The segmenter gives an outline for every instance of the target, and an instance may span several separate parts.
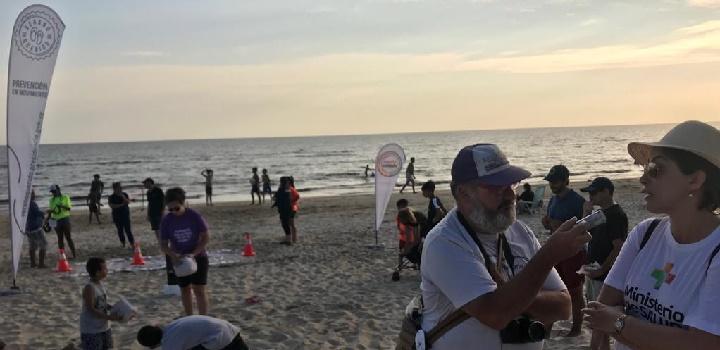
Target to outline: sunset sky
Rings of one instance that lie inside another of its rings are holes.
[[[50,92],[42,141],[48,143],[352,134],[564,126],[663,123],[692,119],[720,121],[720,0],[654,0],[612,1],[538,0],[528,1],[472,0],[374,0],[152,1],[142,0],[106,1],[42,1],[57,11],[67,25]],[[0,11],[1,110],[5,111],[8,52],[14,19],[24,7],[38,1],[1,0]],[[4,141],[6,124],[2,122],[0,137]]]

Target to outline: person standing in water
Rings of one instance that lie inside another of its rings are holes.
[[[209,169],[204,169],[201,173],[201,174],[205,179],[206,206],[212,206],[213,204],[212,200],[213,186],[213,178],[214,174],[213,170],[208,168]]]
[[[255,194],[257,194],[258,200],[258,205],[262,205],[262,200],[260,190],[260,178],[257,173],[257,167],[253,167],[252,170],[252,175],[250,180],[251,188],[251,194],[252,200],[251,205],[255,204]]]
[[[262,178],[261,176],[262,184],[262,197],[263,201],[265,200],[265,196],[266,194],[272,197],[271,181],[268,174],[267,169],[263,169],[262,172]]]

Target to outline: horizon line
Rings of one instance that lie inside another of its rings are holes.
[[[274,136],[248,137],[216,138],[194,138],[172,139],[140,140],[103,141],[95,142],[69,142],[47,143],[40,142],[40,145],[72,145],[95,144],[132,143],[141,142],[145,142],[149,143],[154,142],[194,141],[199,141],[208,140],[212,141],[227,140],[241,140],[279,139],[300,138],[327,137],[360,136],[375,136],[388,135],[411,134],[423,134],[453,132],[464,132],[497,131],[527,130],[536,129],[559,129],[582,128],[616,127],[629,126],[648,126],[677,124],[681,122],[666,122],[662,123],[617,124],[610,124],[566,126],[546,126],[513,128],[483,129],[462,129],[448,130],[426,131],[392,132],[386,132],[359,134],[326,134],[304,135]],[[720,119],[715,121],[708,121],[704,123],[720,123]],[[6,147],[7,140],[3,146]]]

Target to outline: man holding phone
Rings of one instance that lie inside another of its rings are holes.
[[[589,194],[589,201],[584,204],[584,215],[590,214],[594,206],[599,206],[605,217],[605,222],[590,230],[592,238],[588,246],[587,263],[591,264],[595,262],[601,266],[597,269],[590,270],[586,273],[588,277],[585,284],[586,288],[585,294],[588,301],[593,301],[597,299],[604,280],[613,265],[628,234],[628,218],[622,208],[613,200],[614,186],[611,180],[605,177],[599,177],[594,179],[590,185],[580,190]]]

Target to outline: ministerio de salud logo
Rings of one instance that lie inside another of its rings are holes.
[[[39,6],[22,14],[16,23],[13,36],[16,46],[23,56],[35,60],[43,60],[54,55],[59,47],[62,35],[61,24],[62,23],[59,17],[55,12],[48,8]]]
[[[649,275],[655,280],[654,289],[659,289],[663,283],[670,284],[672,283],[676,276],[676,275],[671,273],[673,268],[674,264],[670,263],[666,263],[663,269],[656,269]]]
[[[376,171],[386,177],[392,177],[396,175],[401,171],[402,163],[402,158],[397,152],[393,150],[389,150],[381,153],[376,160]]]

